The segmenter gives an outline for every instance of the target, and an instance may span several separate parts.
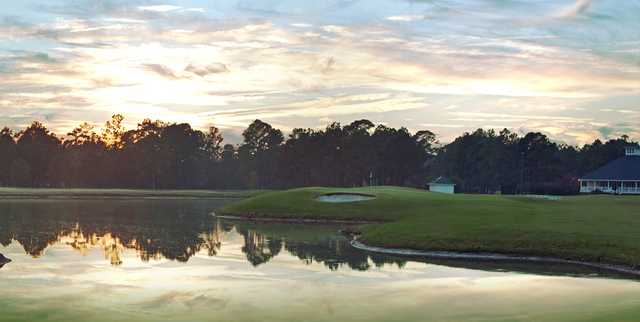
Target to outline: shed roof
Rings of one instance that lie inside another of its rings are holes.
[[[611,162],[588,174],[581,178],[583,180],[625,180],[640,181],[640,156],[624,156]]]
[[[429,183],[432,184],[443,184],[454,185],[454,182],[447,178],[443,176],[441,176],[436,179],[433,181]]]

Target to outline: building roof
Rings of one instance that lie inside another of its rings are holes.
[[[640,156],[624,156],[609,163],[581,178],[583,180],[625,180],[640,181]]]
[[[443,176],[441,176],[439,177],[433,181],[428,184],[436,184],[451,185],[455,185],[454,182],[447,178]]]

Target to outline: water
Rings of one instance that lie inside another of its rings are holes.
[[[0,200],[0,253],[13,260],[0,269],[0,321],[387,321],[638,321],[640,317],[640,283],[631,280],[592,275],[598,273],[575,268],[493,263],[435,262],[367,254],[351,248],[336,226],[269,224],[221,221],[209,214],[224,204],[225,200]]]

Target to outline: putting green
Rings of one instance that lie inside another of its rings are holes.
[[[491,252],[523,255],[550,256],[568,259],[640,267],[640,196],[572,196],[554,200],[514,196],[449,194],[432,193],[416,189],[395,187],[345,188],[306,188],[266,193],[234,203],[222,209],[221,213],[240,216],[244,215],[285,218],[381,221],[385,223],[362,226],[361,241],[374,246],[436,251]],[[344,192],[375,195],[375,199],[360,202],[340,203],[329,203],[318,201],[318,196]]]

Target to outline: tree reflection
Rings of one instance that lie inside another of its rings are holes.
[[[245,239],[241,249],[250,265],[257,266],[266,263],[279,255],[283,249],[307,263],[323,263],[328,269],[335,270],[344,265],[356,270],[367,270],[373,265],[379,266],[392,263],[402,266],[404,261],[391,260],[384,256],[370,256],[351,247],[347,239],[337,233],[338,228],[334,226],[320,226],[277,224],[255,224],[244,222],[232,223],[218,220],[210,215],[211,210],[221,206],[214,201],[196,200],[51,200],[41,201],[26,200],[22,201],[0,201],[0,245],[7,246],[15,241],[21,245],[26,253],[35,258],[42,256],[51,245],[65,245],[84,255],[95,249],[100,249],[111,264],[117,266],[123,263],[125,250],[134,250],[139,258],[144,261],[165,259],[182,262],[186,262],[195,255],[202,252],[210,256],[219,255],[226,236],[234,230]]]
[[[267,262],[279,254],[282,248],[282,239],[270,238],[257,232],[254,230],[247,230],[239,229],[238,231],[244,238],[245,241],[241,251],[246,254],[246,258],[252,265],[257,266]]]
[[[54,244],[65,244],[85,255],[93,248],[102,248],[106,259],[114,265],[122,265],[124,249],[134,249],[143,261],[166,259],[184,262],[201,250],[206,250],[210,254],[216,254],[220,247],[220,228],[214,218],[208,214],[212,206],[204,202],[189,200],[144,200],[76,201],[66,200],[52,202],[24,201],[0,203],[0,244],[7,246],[14,240],[22,246],[26,253],[36,258],[42,256],[47,248]]]
[[[8,263],[12,261],[11,260],[7,258],[1,253],[0,254],[0,268],[1,268]]]
[[[374,265],[380,267],[386,264],[394,264],[402,268],[406,261],[385,256],[371,256],[350,246],[348,238],[336,233],[338,229],[334,226],[310,225],[301,225],[266,223],[257,224],[241,222],[237,223],[236,230],[244,237],[245,245],[242,250],[245,254],[249,262],[256,266],[267,262],[278,254],[283,248],[292,255],[297,257],[306,263],[321,263],[331,270],[336,270],[345,265],[354,270],[366,271]]]

